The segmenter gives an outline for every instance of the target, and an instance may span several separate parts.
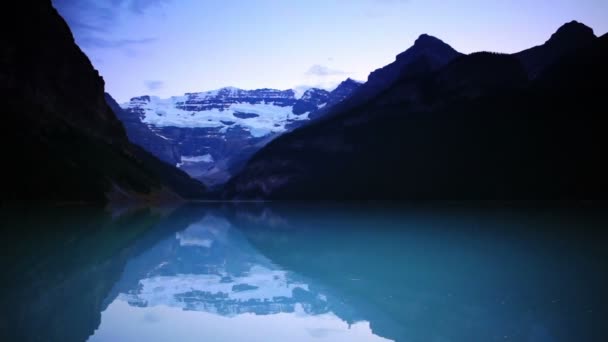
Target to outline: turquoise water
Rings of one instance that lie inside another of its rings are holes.
[[[2,210],[2,280],[0,341],[441,341],[606,341],[608,266],[605,230],[608,220],[605,210],[572,207],[445,203],[440,205],[321,205],[190,206],[174,208],[115,209],[71,208],[14,208]]]

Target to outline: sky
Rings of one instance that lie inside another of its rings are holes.
[[[608,0],[315,0],[53,0],[54,5],[69,24],[77,43],[89,57],[106,81],[106,90],[121,103],[142,94],[166,97],[230,86],[246,89],[270,88],[302,90],[313,86],[330,89],[346,78],[365,81],[370,72],[394,61],[396,55],[410,47],[420,34],[427,33],[439,38],[461,52],[489,51],[511,53],[544,43],[559,26],[572,20],[580,21],[593,28],[598,36],[608,32]]]

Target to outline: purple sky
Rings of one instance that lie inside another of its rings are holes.
[[[515,52],[544,42],[563,23],[573,20],[581,21],[594,29],[598,36],[608,32],[608,1],[603,0],[366,0],[86,0],[52,0],[71,27],[77,42],[104,76],[107,90],[120,102],[145,94],[167,97],[187,92],[209,90],[227,86],[249,89],[266,87],[283,89],[314,86],[330,88],[348,77],[364,81],[370,72],[393,61],[394,56],[408,48],[420,34],[427,33],[436,36],[460,51],[466,53],[483,50],[501,52]]]

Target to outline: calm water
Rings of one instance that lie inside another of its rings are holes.
[[[2,292],[0,296],[0,341],[313,341],[608,341],[608,255],[604,230],[608,225],[605,209],[454,204],[391,207],[377,205],[337,206],[199,206],[130,210],[106,210],[87,208],[16,208],[0,210],[2,221]]]

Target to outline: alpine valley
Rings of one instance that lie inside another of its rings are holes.
[[[537,342],[608,342],[608,209],[608,166],[606,154],[608,143],[608,22],[599,17],[608,10],[607,0],[519,1],[326,1],[6,0],[0,15],[0,88],[2,180],[0,191],[0,342],[242,341],[337,342],[439,342],[516,341]],[[504,53],[472,51],[487,41]],[[284,84],[312,84],[317,88],[269,89]],[[593,24],[597,31],[578,21],[565,22],[570,15]]]
[[[348,78],[331,92],[322,89],[312,88],[307,90],[298,98],[294,90],[282,90],[269,89],[245,90],[229,87],[207,92],[191,93],[166,99],[150,96],[135,97],[120,106],[107,94],[107,101],[123,122],[131,141],[141,146],[162,160],[174,165],[211,187],[223,184],[239,171],[248,159],[256,152],[276,137],[323,117],[334,105],[342,101],[361,85],[357,82]]]
[[[105,90],[104,80],[75,42],[68,25],[47,0],[28,9],[24,4],[5,22],[13,22],[16,30],[3,32],[0,93],[8,129],[3,136],[2,150],[8,164],[3,200],[96,201],[182,199],[270,199],[347,200],[394,199],[603,199],[608,190],[606,165],[601,158],[606,141],[606,116],[603,112],[608,44],[606,35],[597,37],[592,29],[576,20],[563,25],[543,44],[510,55],[485,52],[464,54],[437,38],[424,33],[392,63],[372,72],[364,84],[348,78],[331,91],[313,88],[298,96],[294,90],[224,88],[212,91],[188,93],[164,99],[143,94],[119,105]]]

